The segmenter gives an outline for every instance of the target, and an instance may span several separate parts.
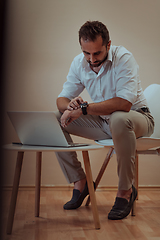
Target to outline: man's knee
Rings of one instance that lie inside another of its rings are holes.
[[[117,111],[113,113],[110,118],[109,122],[110,128],[112,135],[116,134],[120,135],[125,133],[125,131],[132,130],[133,130],[133,124],[131,120],[129,119],[128,112]]]

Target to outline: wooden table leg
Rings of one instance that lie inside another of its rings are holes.
[[[88,151],[82,151],[84,163],[85,169],[86,171],[86,175],[87,181],[90,197],[92,210],[95,226],[96,229],[100,229],[100,224],[98,212],[96,200],[94,189],[92,175],[90,163],[89,158]]]
[[[99,172],[97,177],[95,181],[95,189],[97,189],[99,183],[102,177],[109,162],[113,152],[114,148],[112,146],[109,150],[107,155]],[[88,206],[90,202],[90,196],[88,196],[88,198],[86,202],[86,206]]]
[[[41,179],[41,170],[42,156],[42,152],[37,152],[36,155],[36,176],[35,191],[35,217],[39,217],[40,205],[40,195]]]
[[[20,178],[22,165],[23,160],[24,152],[18,152],[17,159],[16,167],[15,172],[13,186],[11,199],[9,211],[7,226],[7,234],[11,234],[12,232],[12,230],[14,218],[15,211],[17,199],[18,190]]]

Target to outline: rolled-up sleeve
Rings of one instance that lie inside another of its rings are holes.
[[[78,66],[78,62],[74,59],[71,65],[69,72],[67,76],[67,81],[63,84],[63,88],[62,92],[57,96],[60,97],[65,97],[69,99],[72,99],[76,97],[84,90],[84,86],[81,81],[79,76],[78,75],[78,70],[77,72]]]
[[[139,78],[138,72],[139,70],[138,64],[136,62],[132,54],[130,53],[125,53],[123,56],[122,54],[120,58],[117,62],[116,71],[116,96],[127,100],[133,104],[135,101],[137,97],[137,85]]]

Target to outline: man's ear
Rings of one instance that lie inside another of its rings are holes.
[[[110,40],[107,45],[107,51],[111,50],[110,49],[111,44],[111,40]]]

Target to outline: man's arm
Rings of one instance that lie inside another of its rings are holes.
[[[57,98],[57,106],[60,112],[62,112],[62,113],[67,109],[71,111],[74,110],[78,110],[76,109],[80,108],[80,104],[84,103],[83,99],[79,96],[71,100],[65,97],[61,97]]]
[[[71,100],[65,97],[61,97],[57,98],[57,101],[56,102],[58,110],[62,113],[66,110],[69,104],[70,101]]]
[[[80,108],[80,104],[83,103],[83,99],[79,96],[71,100],[65,97],[61,97],[57,98],[57,106],[59,111],[63,113],[62,117],[61,118],[61,124],[64,128],[65,127],[70,124],[69,123],[78,118],[79,118],[82,113],[81,109]]]
[[[117,97],[98,103],[92,103],[88,105],[87,109],[87,113],[91,115],[108,115],[116,111],[120,111],[129,112],[131,108],[132,105],[133,104],[128,101],[124,99]],[[64,112],[61,118],[61,125],[64,127],[68,126],[70,123],[78,118],[82,115],[82,112],[80,108],[77,109],[72,111],[67,110],[65,111]]]
[[[88,105],[87,109],[87,113],[91,115],[109,115],[116,111],[120,111],[129,112],[131,108],[132,105],[133,104],[128,101],[124,99],[117,97],[98,103],[92,103]]]

